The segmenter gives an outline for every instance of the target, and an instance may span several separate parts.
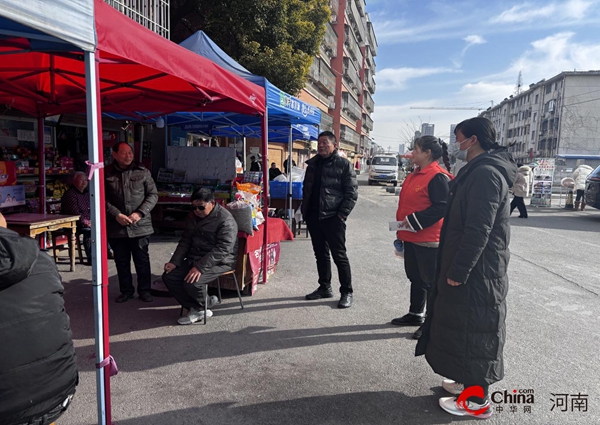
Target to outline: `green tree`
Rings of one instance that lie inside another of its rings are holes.
[[[171,4],[172,40],[179,43],[198,30],[203,30],[221,48],[233,58],[253,73],[264,77],[281,89],[292,94],[297,94],[305,85],[313,58],[317,54],[325,33],[325,26],[330,18],[329,0],[173,0]]]

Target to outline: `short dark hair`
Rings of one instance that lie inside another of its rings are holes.
[[[256,158],[253,154],[250,158],[251,160],[255,160]]]
[[[191,197],[191,202],[198,200],[198,201],[205,202],[211,202],[215,199],[213,190],[208,188],[197,188],[193,193]]]
[[[324,131],[319,134],[318,138],[325,137],[327,137],[331,143],[332,142],[333,144],[337,144],[337,139],[333,132],[329,131]]]
[[[276,165],[276,164],[277,163],[273,162],[272,161],[271,166]]]
[[[118,153],[121,146],[122,145],[126,145],[131,149],[133,150],[129,144],[126,142],[123,141],[115,143],[112,147],[112,151],[116,153]]]

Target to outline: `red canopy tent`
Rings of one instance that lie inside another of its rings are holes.
[[[0,20],[0,103],[38,117],[39,158],[44,158],[43,132],[44,117],[58,114],[88,112],[88,140],[92,180],[90,185],[92,201],[93,276],[96,322],[97,361],[103,363],[98,368],[99,423],[110,424],[110,379],[106,370],[109,348],[107,297],[108,275],[105,226],[103,162],[101,144],[101,111],[113,112],[137,119],[185,111],[235,112],[263,116],[263,135],[266,124],[265,90],[221,68],[212,62],[165,39],[138,24],[100,0],[94,0],[94,17],[97,41],[95,52],[61,41],[61,34],[47,40],[37,26],[29,34],[23,31],[23,22],[28,23],[27,17],[14,21]],[[45,179],[44,160],[40,164],[40,206],[44,209]],[[38,1],[38,8],[51,8],[57,6],[48,0]],[[263,179],[268,182],[267,167],[263,167]],[[267,152],[267,139],[263,136],[263,152]],[[266,271],[266,255],[263,255],[263,266]],[[90,0],[78,0],[82,5]],[[0,11],[0,17],[7,16]],[[265,231],[265,251],[267,236]]]

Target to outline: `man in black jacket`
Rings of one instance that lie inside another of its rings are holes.
[[[238,226],[230,212],[216,203],[211,189],[200,188],[193,193],[191,199],[193,210],[186,219],[186,228],[178,245],[171,259],[164,267],[163,281],[171,293],[180,304],[189,311],[188,315],[179,319],[178,324],[187,325],[195,323],[204,319],[204,286],[217,278],[221,274],[235,268]],[[217,297],[210,297],[207,307],[214,303]],[[212,317],[212,312],[207,309],[207,317]]]
[[[0,425],[35,424],[48,424],[59,418],[69,405],[78,383],[77,363],[68,317],[65,312],[61,279],[53,260],[46,254],[40,251],[34,239],[23,237],[6,228],[4,217],[0,213],[0,340],[3,346],[0,350]]]
[[[354,207],[358,198],[358,190],[354,168],[348,160],[339,156],[337,150],[337,141],[333,132],[325,131],[318,136],[318,155],[306,161],[307,167],[303,189],[302,213],[310,233],[317,264],[319,279],[319,288],[305,297],[309,300],[313,300],[333,297],[331,286],[331,274],[330,252],[337,267],[340,284],[341,299],[338,304],[339,308],[350,308],[353,301],[353,292],[351,280],[351,271],[345,244],[346,220]]]
[[[150,236],[153,232],[151,217],[151,212],[158,200],[158,193],[154,182],[148,170],[133,161],[133,151],[127,142],[119,142],[112,147],[114,162],[106,167],[105,171],[107,220],[107,230],[109,243],[114,252],[114,258],[119,280],[121,294],[115,301],[119,303],[125,302],[134,297],[134,289],[130,263],[132,257],[136,268],[139,299],[145,302],[151,302],[154,298],[150,295],[151,283],[151,271],[148,250]]]

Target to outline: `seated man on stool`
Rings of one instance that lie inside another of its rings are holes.
[[[88,180],[85,173],[78,171],[73,174],[72,183],[71,187],[64,193],[61,199],[61,213],[68,215],[79,215],[80,217],[77,223],[77,234],[82,234],[84,247],[87,259],[91,264],[91,230],[90,207],[90,196],[86,189],[88,185]]]
[[[185,308],[189,310],[188,315],[179,319],[178,324],[187,325],[195,323],[204,319],[204,286],[217,278],[221,274],[232,270],[235,266],[237,251],[237,237],[238,229],[237,224],[230,212],[215,202],[213,190],[201,188],[194,191],[191,198],[192,211],[186,219],[186,226],[181,239],[171,259],[164,267],[163,282],[177,301]],[[207,308],[217,302],[217,297],[210,297]],[[212,317],[212,312],[207,309],[207,317]]]

